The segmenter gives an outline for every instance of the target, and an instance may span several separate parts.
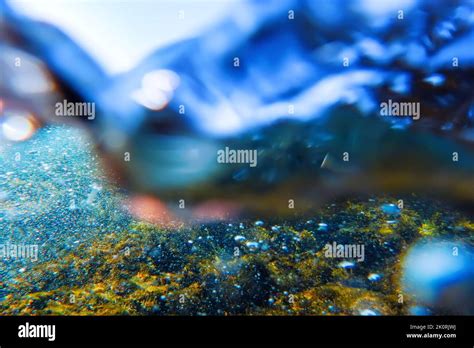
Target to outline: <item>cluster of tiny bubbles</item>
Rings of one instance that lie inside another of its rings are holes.
[[[0,231],[7,233],[14,240],[21,239],[21,243],[39,245],[39,262],[56,259],[60,253],[75,249],[82,243],[90,243],[103,234],[125,230],[131,219],[122,209],[121,198],[117,191],[109,185],[99,165],[86,134],[81,130],[60,126],[41,128],[30,140],[8,144],[0,157],[0,181],[1,185],[0,196]],[[7,267],[15,267],[15,263],[6,263]]]

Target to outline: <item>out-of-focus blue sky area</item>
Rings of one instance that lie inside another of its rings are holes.
[[[9,4],[14,8],[27,16],[53,24],[61,29],[80,45],[110,74],[119,73],[131,69],[141,60],[158,48],[183,39],[196,36],[203,30],[223,17],[238,0],[107,0],[9,0]],[[184,11],[184,20],[179,18],[180,11]]]

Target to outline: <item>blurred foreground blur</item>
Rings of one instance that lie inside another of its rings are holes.
[[[241,212],[268,214],[294,214],[287,206],[291,198],[302,213],[330,199],[354,193],[381,193],[426,192],[469,204],[473,204],[474,192],[474,102],[472,93],[474,56],[470,48],[474,42],[472,1],[458,1],[435,4],[428,1],[385,2],[357,1],[342,4],[337,1],[279,1],[264,5],[253,1],[230,1],[227,6],[228,14],[192,37],[156,50],[129,71],[111,77],[77,44],[52,24],[31,20],[2,1],[2,117],[3,141],[22,141],[32,136],[37,128],[46,123],[77,123],[89,129],[111,176],[134,193],[156,196],[172,209],[180,199],[194,206],[207,201],[233,202]],[[241,163],[218,163],[217,152],[226,148],[240,150],[247,149],[258,152],[258,165],[253,168]],[[416,103],[420,109],[418,116],[381,116],[382,102]],[[57,116],[57,103],[93,103],[94,117]],[[146,2],[136,2],[128,16],[124,5],[107,5],[116,20],[123,22],[153,5]],[[179,10],[174,25],[179,28],[187,17]],[[154,35],[149,32],[145,39],[153,43]],[[167,30],[146,17],[159,30]],[[116,45],[126,45],[126,37]],[[202,9],[213,4],[203,2]]]

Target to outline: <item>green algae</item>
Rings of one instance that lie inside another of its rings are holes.
[[[28,267],[13,280],[0,285],[7,294],[0,304],[0,314],[5,315],[272,315],[362,315],[369,313],[387,315],[408,314],[408,307],[414,303],[401,289],[400,282],[402,260],[407,249],[420,238],[434,238],[449,233],[459,240],[474,244],[474,222],[457,210],[449,209],[435,201],[411,196],[405,199],[405,207],[395,221],[387,224],[387,218],[378,208],[382,202],[395,201],[386,197],[368,200],[355,200],[330,205],[316,212],[311,220],[279,221],[277,225],[254,226],[250,221],[243,221],[244,228],[238,224],[220,223],[164,228],[141,222],[133,222],[123,231],[101,234],[90,242],[81,243],[72,250],[64,250],[57,258]],[[337,266],[341,260],[324,257],[323,246],[333,241],[344,243],[360,243],[366,246],[365,260],[349,270]],[[383,275],[378,282],[369,282],[366,277],[373,272]],[[252,250],[246,246],[246,241],[257,241],[260,248]],[[320,220],[328,224],[328,231],[317,230]],[[240,242],[233,239],[237,235],[245,236],[245,241]],[[400,304],[400,294],[406,295]]]

